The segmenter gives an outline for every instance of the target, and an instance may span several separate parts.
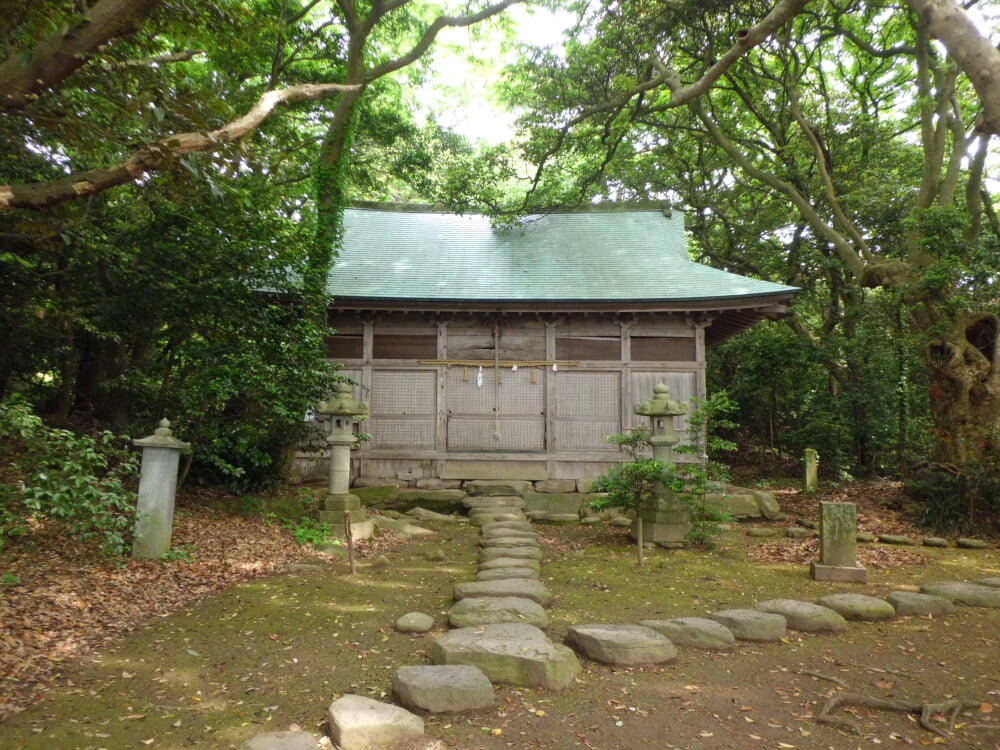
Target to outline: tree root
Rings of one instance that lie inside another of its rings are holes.
[[[828,699],[816,717],[816,721],[847,729],[858,734],[864,734],[855,722],[840,716],[834,716],[833,712],[840,707],[850,705],[870,708],[903,712],[909,714],[919,714],[919,723],[925,729],[941,737],[947,737],[954,729],[957,718],[962,710],[976,707],[980,704],[953,699],[938,703],[920,703],[888,698],[869,696],[857,693],[845,692],[836,694]],[[946,716],[948,720],[948,731],[944,731],[932,723],[934,715]]]
[[[843,681],[838,678],[826,675],[820,672],[811,670],[799,670],[797,674],[814,677],[813,678],[832,682],[842,688],[847,689],[848,685]]]

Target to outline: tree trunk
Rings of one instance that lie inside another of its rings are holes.
[[[957,320],[950,334],[931,341],[927,348],[927,360],[930,376],[929,399],[936,439],[934,462],[940,466],[957,473],[997,460],[997,450],[1000,446],[1000,378],[997,365],[999,320],[994,314],[982,313]]]

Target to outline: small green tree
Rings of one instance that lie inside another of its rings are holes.
[[[713,483],[725,483],[728,479],[728,467],[712,458],[735,448],[735,444],[709,431],[709,422],[714,428],[731,429],[737,426],[728,418],[738,406],[726,393],[720,390],[706,400],[694,399],[695,408],[688,417],[688,443],[674,447],[674,452],[698,456],[700,460],[690,463],[667,463],[647,457],[652,448],[649,429],[643,425],[623,434],[608,436],[606,440],[619,446],[629,457],[631,461],[615,466],[596,480],[593,489],[607,495],[591,502],[590,507],[596,510],[621,506],[636,514],[637,564],[643,565],[643,540],[641,510],[643,503],[654,498],[659,488],[669,491],[685,503],[691,514],[692,526],[687,536],[688,541],[695,546],[712,547],[714,538],[721,532],[719,524],[734,520],[729,514],[707,506],[705,496]]]
[[[597,479],[593,487],[594,492],[608,493],[603,497],[591,502],[591,507],[598,510],[610,507],[622,507],[635,512],[637,527],[637,564],[641,566],[644,562],[642,524],[640,512],[643,502],[654,497],[658,486],[664,481],[668,466],[663,462],[646,457],[651,445],[648,427],[640,426],[627,433],[608,436],[606,440],[617,445],[630,456],[630,461],[616,466]]]

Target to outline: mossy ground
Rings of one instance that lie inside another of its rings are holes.
[[[328,702],[347,692],[390,700],[392,676],[396,666],[427,663],[430,640],[444,632],[453,584],[475,577],[476,529],[439,524],[436,537],[401,544],[389,553],[391,567],[376,571],[364,561],[353,576],[342,561],[297,567],[287,574],[231,588],[192,607],[152,621],[100,654],[82,659],[63,671],[46,698],[0,727],[3,747],[43,750],[86,748],[229,748],[258,733],[297,726],[322,733]],[[882,624],[853,624],[844,634],[817,636],[793,633],[779,644],[740,644],[731,654],[683,650],[673,665],[617,669],[586,661],[577,682],[561,693],[499,687],[497,708],[470,714],[428,716],[426,740],[413,747],[501,748],[855,748],[880,743],[932,744],[937,739],[901,714],[862,710],[853,716],[867,734],[854,738],[812,720],[826,696],[839,689],[831,677],[863,693],[933,702],[954,695],[988,705],[1000,702],[1000,610],[964,609],[946,618],[905,618]],[[549,636],[560,640],[569,624],[693,616],[782,596],[810,600],[834,591],[862,591],[876,595],[929,580],[961,580],[1000,575],[999,551],[926,550],[927,564],[872,572],[869,586],[814,582],[803,564],[753,562],[746,554],[747,545],[761,543],[732,531],[713,552],[649,550],[640,570],[625,530],[542,525],[539,530],[546,553],[542,577],[556,597],[550,611]],[[439,628],[423,637],[396,633],[392,625],[399,615],[416,610],[435,615]],[[964,727],[944,743],[952,747],[997,748],[1000,733]],[[427,562],[427,554],[438,546],[446,551],[446,562]],[[984,723],[992,716],[979,712],[962,724]]]

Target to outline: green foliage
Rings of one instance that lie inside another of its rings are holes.
[[[303,516],[299,518],[287,520],[281,525],[290,531],[296,542],[301,545],[310,545],[317,546],[331,544],[341,544],[342,540],[334,537],[332,529],[328,523],[318,521],[308,516]]]
[[[923,470],[906,481],[906,487],[909,495],[923,504],[920,520],[921,525],[938,533],[952,533],[976,535],[1000,533],[1000,469],[993,460],[991,465],[971,465],[966,471],[956,474],[943,471]]]
[[[80,435],[46,426],[23,401],[11,399],[0,405],[0,457],[3,461],[5,482],[0,485],[0,540],[28,532],[32,519],[49,518],[65,524],[68,533],[81,541],[96,543],[108,556],[119,556],[128,552],[137,498],[127,486],[138,474],[138,456],[128,448],[127,438],[103,431],[93,435]]]
[[[187,563],[191,563],[195,562],[195,554],[197,550],[197,546],[193,544],[186,544],[171,548],[162,554],[158,560],[168,562],[173,562],[178,561]]]
[[[675,453],[694,455],[700,459],[690,463],[666,463],[646,457],[652,448],[649,429],[643,425],[625,434],[608,436],[607,441],[618,445],[629,457],[629,461],[613,467],[595,480],[592,491],[608,494],[591,502],[591,508],[625,507],[638,514],[644,503],[655,498],[658,491],[667,491],[684,502],[691,514],[692,526],[687,537],[690,544],[711,549],[714,540],[721,532],[719,524],[734,521],[730,514],[706,506],[705,496],[714,485],[724,487],[729,478],[726,465],[708,458],[734,449],[734,444],[716,433],[715,429],[731,429],[736,426],[729,417],[738,407],[726,392],[719,391],[706,400],[694,399],[695,407],[687,417],[689,442],[674,448]]]

